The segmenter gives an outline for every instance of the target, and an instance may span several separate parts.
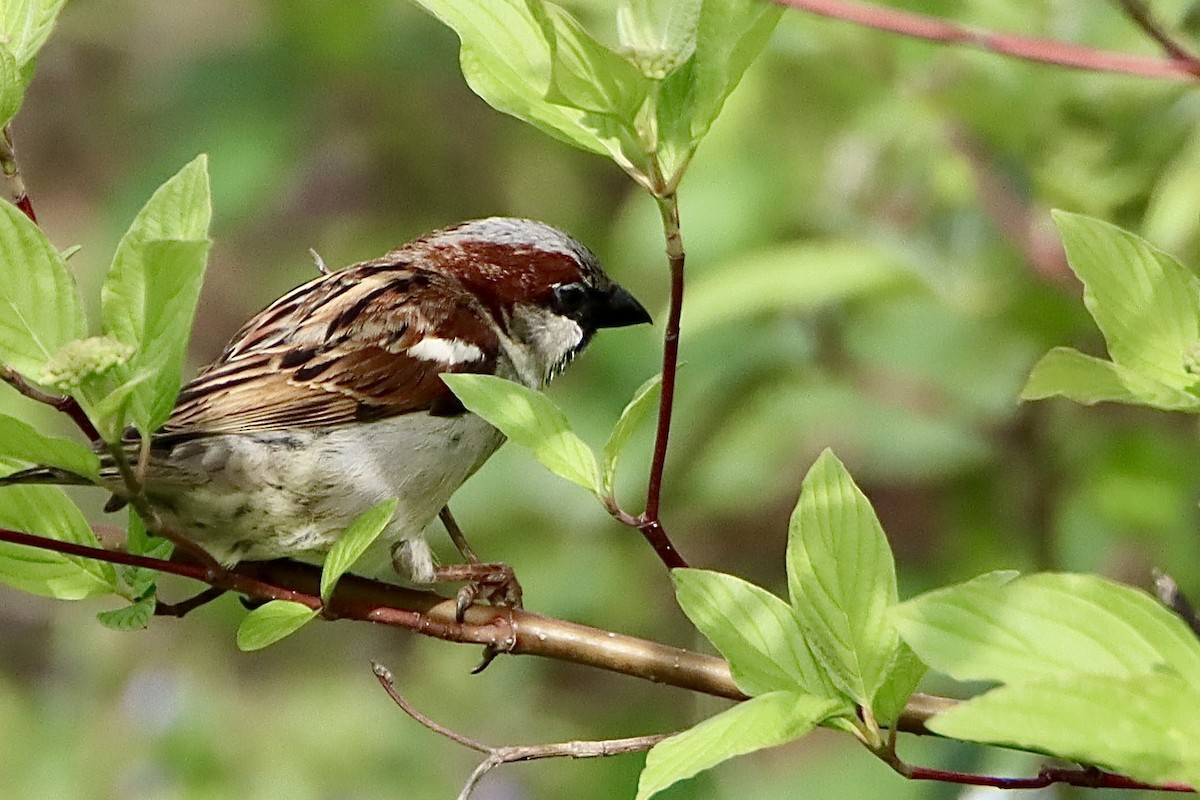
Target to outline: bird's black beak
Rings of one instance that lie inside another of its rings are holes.
[[[652,317],[634,296],[621,286],[613,284],[607,294],[594,310],[592,322],[596,328],[613,328],[648,323],[652,323]]]

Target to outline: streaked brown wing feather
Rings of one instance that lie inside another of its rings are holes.
[[[438,375],[445,372],[491,372],[501,345],[482,308],[450,277],[381,260],[357,265],[313,281],[282,297],[243,326],[222,356],[182,390],[175,410],[161,432],[170,435],[246,432],[335,425],[419,411],[450,412],[461,408]],[[480,357],[451,363],[419,357],[408,350],[427,337],[469,343],[479,349]]]

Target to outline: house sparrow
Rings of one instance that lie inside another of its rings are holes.
[[[359,513],[394,496],[399,502],[395,516],[356,571],[373,572],[389,560],[416,582],[470,578],[470,573],[437,567],[422,533],[457,490],[505,440],[500,432],[462,406],[438,375],[449,372],[494,374],[539,390],[566,366],[599,329],[650,322],[648,313],[629,292],[609,279],[593,253],[565,233],[536,221],[499,217],[467,222],[430,233],[378,258],[326,274],[289,292],[244,324],[219,358],[182,389],[170,419],[153,434],[144,492],[163,523],[228,567],[242,560],[322,557]],[[48,470],[31,470],[0,479],[0,484],[47,480]],[[116,497],[125,490],[110,468]]]

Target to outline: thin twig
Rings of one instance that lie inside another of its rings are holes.
[[[647,488],[645,511],[637,518],[621,510],[614,500],[606,504],[615,518],[638,529],[650,544],[668,569],[687,567],[687,563],[670,540],[662,524],[660,514],[662,490],[673,410],[678,363],[680,330],[684,285],[685,254],[682,243],[677,194],[668,190],[655,156],[651,156],[653,194],[661,212],[670,272],[670,305],[664,334],[661,390],[653,454]]]
[[[190,598],[173,604],[165,603],[160,601],[155,604],[154,615],[176,618],[182,618],[192,611],[217,599],[225,594],[227,590],[217,587],[209,587]]]
[[[814,14],[911,37],[969,47],[1029,61],[1098,72],[1110,72],[1144,77],[1191,81],[1200,79],[1200,64],[1189,60],[1152,58],[1098,49],[1040,38],[978,30],[933,16],[894,9],[856,0],[774,0],[781,4]]]
[[[409,716],[428,729],[463,746],[488,756],[473,770],[457,800],[467,800],[482,778],[491,770],[504,764],[549,758],[589,758],[619,755],[648,750],[672,734],[659,734],[608,740],[580,740],[556,743],[495,747],[484,744],[447,728],[416,709],[396,689],[392,673],[383,665],[373,661],[372,668],[381,685],[393,701]]]
[[[73,397],[48,394],[38,389],[27,382],[24,377],[6,365],[0,365],[0,380],[10,385],[20,394],[37,402],[45,404],[68,416],[80,431],[93,442],[99,441],[101,437],[78,402]]]
[[[1164,50],[1167,55],[1177,61],[1192,65],[1195,68],[1200,68],[1200,60],[1177,40],[1153,15],[1148,6],[1143,0],[1117,0],[1118,4],[1127,16]]]
[[[13,202],[35,225],[38,221],[17,163],[10,122],[4,125],[0,135],[0,169],[8,181]]]
[[[908,780],[932,781],[962,785],[983,786],[1008,790],[1045,788],[1054,784],[1061,784],[1096,789],[1146,790],[1185,793],[1191,793],[1195,791],[1192,787],[1179,783],[1149,784],[1095,768],[1067,769],[1044,768],[1035,777],[1025,778],[979,775],[961,772],[910,766],[908,774],[902,773]]]
[[[1178,615],[1191,629],[1200,638],[1200,620],[1193,605],[1180,589],[1178,585],[1170,575],[1156,570],[1154,574],[1154,584],[1155,592],[1161,603]]]
[[[224,571],[223,567],[205,550],[190,538],[175,530],[164,522],[145,495],[141,476],[138,469],[130,463],[122,442],[106,443],[108,452],[112,458],[124,485],[127,494],[124,497],[133,507],[150,533],[173,543],[180,552],[185,553],[208,571],[215,574]],[[140,444],[139,453],[148,454],[148,448]],[[214,583],[210,579],[204,582]]]

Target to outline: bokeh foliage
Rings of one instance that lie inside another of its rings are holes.
[[[872,500],[896,551],[902,596],[999,568],[1091,570],[1144,585],[1150,566],[1168,568],[1192,595],[1200,594],[1193,420],[1142,409],[1015,401],[1029,369],[1049,347],[1067,344],[1099,357],[1105,348],[1048,228],[1050,206],[1096,215],[1136,231],[1186,264],[1200,263],[1200,218],[1195,205],[1200,109],[1188,86],[1069,72],[908,41],[790,12],[701,147],[681,191],[690,276],[678,420],[665,500],[666,520],[688,558],[787,593],[781,566],[787,519],[802,476],[823,446],[834,447]],[[57,245],[85,245],[69,263],[89,297],[97,296],[107,254],[152,189],[200,150],[210,153],[215,239],[191,352],[194,365],[212,357],[244,317],[314,272],[305,250],[314,246],[331,265],[372,256],[426,229],[497,212],[537,217],[568,229],[598,250],[612,273],[654,309],[666,305],[665,269],[656,213],[617,169],[492,112],[461,83],[454,36],[416,8],[391,0],[366,0],[332,11],[318,0],[163,4],[134,0],[80,0],[68,6],[44,51],[15,131],[23,168],[45,229]],[[722,707],[715,702],[555,664],[504,658],[477,679],[465,675],[476,653],[365,626],[315,625],[260,656],[238,654],[229,639],[241,611],[231,601],[131,638],[95,626],[92,608],[51,604],[1,589],[0,795],[66,797],[334,797],[451,797],[473,757],[404,720],[376,689],[367,658],[390,664],[410,698],[443,722],[495,743],[612,736],[683,727]],[[700,647],[674,605],[668,580],[637,534],[619,529],[579,490],[548,475],[516,448],[506,448],[465,489],[455,511],[485,554],[512,562],[536,610]],[[818,738],[672,789],[662,796],[861,797],[878,771],[890,795],[933,796],[938,788],[904,786],[848,744]],[[551,392],[587,441],[601,442],[621,406],[657,365],[656,332],[630,330],[603,335]],[[894,4],[972,23],[1150,53],[1154,47],[1108,3],[912,0]],[[631,797],[640,758],[516,767],[488,781],[536,796]],[[623,460],[623,488],[640,485],[648,443],[643,430]],[[926,760],[1006,772],[1021,764],[963,763],[992,755],[941,748]],[[608,3],[568,3],[604,39]],[[1169,25],[1191,25],[1187,2],[1154,4]],[[0,410],[31,410],[4,389]]]

